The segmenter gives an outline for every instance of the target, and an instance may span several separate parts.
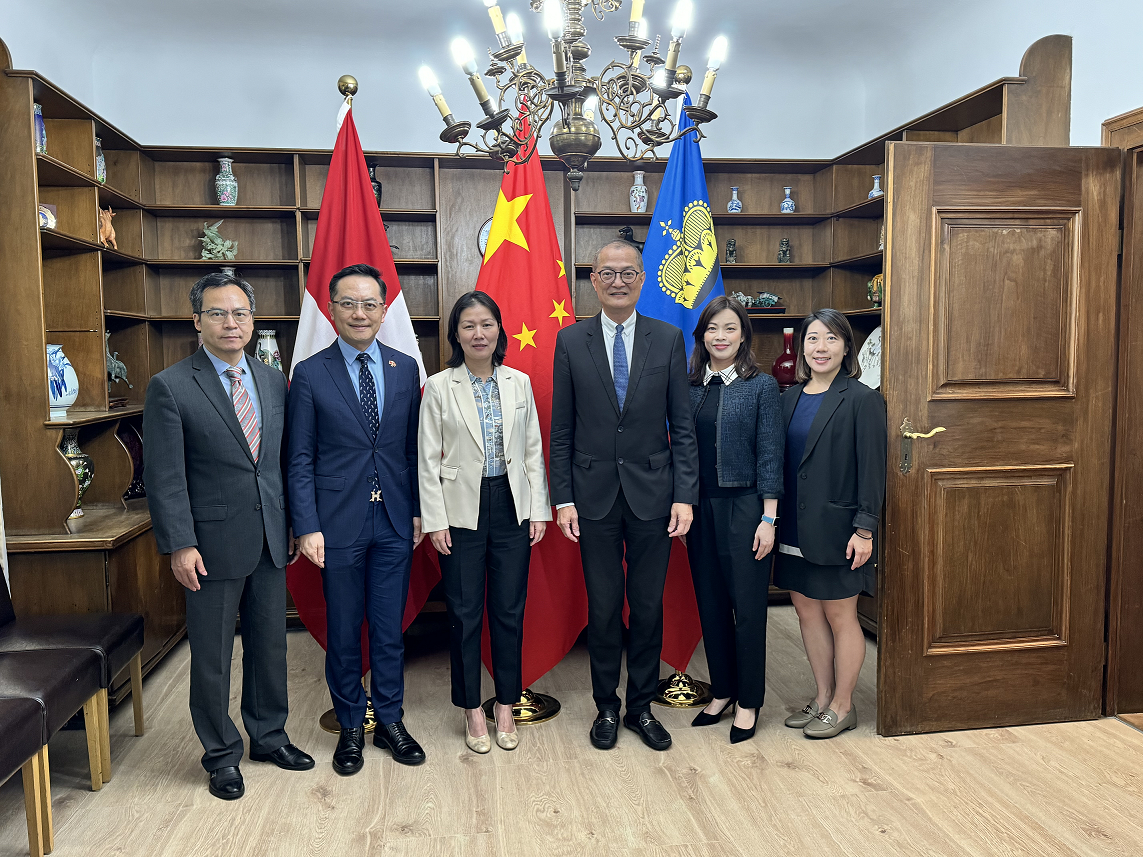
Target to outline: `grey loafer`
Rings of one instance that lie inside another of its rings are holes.
[[[854,705],[844,719],[839,720],[837,714],[831,709],[821,713],[803,728],[803,734],[809,738],[832,738],[847,730],[855,728],[857,724],[856,709]]]
[[[819,708],[815,700],[811,700],[805,707],[786,718],[783,725],[792,728],[803,728],[814,720],[819,712]]]

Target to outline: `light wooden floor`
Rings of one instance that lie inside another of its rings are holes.
[[[290,634],[291,739],[318,758],[317,770],[297,774],[246,761],[246,798],[227,804],[209,796],[187,708],[188,653],[184,642],[145,682],[148,734],[133,738],[129,703],[114,710],[110,723],[115,778],[98,794],[88,791],[84,734],[64,731],[50,743],[57,857],[111,855],[464,855],[579,855],[702,855],[992,855],[1137,854],[1143,846],[1143,733],[1118,720],[886,739],[873,734],[875,653],[872,643],[857,695],[860,727],[832,741],[812,742],[780,723],[812,690],[792,607],[771,609],[768,695],[756,739],[732,748],[727,741],[728,725],[689,729],[690,713],[655,708],[676,739],[671,751],[655,754],[622,728],[618,748],[606,753],[591,748],[586,735],[593,715],[586,652],[579,648],[535,687],[559,697],[565,710],[554,722],[524,730],[520,750],[476,756],[463,747],[461,718],[450,705],[447,651],[422,651],[409,657],[406,724],[426,748],[430,761],[418,768],[402,767],[368,744],[364,771],[342,779],[328,766],[335,738],[320,731],[315,720],[329,706],[321,651],[305,633]],[[0,856],[27,853],[19,776],[0,788]],[[705,677],[701,646],[692,672]],[[234,689],[241,687],[236,652]]]

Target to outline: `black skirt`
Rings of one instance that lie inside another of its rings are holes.
[[[860,594],[865,588],[865,568],[851,569],[849,565],[817,565],[800,556],[777,552],[774,576],[774,586],[795,592],[816,600],[840,600]]]

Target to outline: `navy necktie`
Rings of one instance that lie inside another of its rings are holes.
[[[379,430],[379,416],[375,381],[369,365],[369,355],[363,352],[357,358],[359,365],[359,383],[360,399],[363,410],[371,431],[372,440],[376,441]]]
[[[623,410],[629,377],[629,371],[626,351],[623,336],[623,324],[616,324],[613,348],[613,373],[615,388],[619,409]]]

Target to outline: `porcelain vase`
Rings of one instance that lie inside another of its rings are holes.
[[[785,198],[783,200],[780,205],[780,209],[781,213],[795,213],[795,203],[791,196],[792,187],[784,187]]]
[[[739,187],[733,186],[731,188],[731,198],[727,204],[727,212],[732,214],[737,213],[741,213],[743,209],[743,205],[738,196]]]
[[[49,390],[50,420],[66,420],[68,408],[76,401],[79,390],[78,378],[74,368],[64,353],[61,345],[49,344],[47,348],[47,378]]]
[[[145,497],[146,493],[143,477],[144,471],[144,462],[142,440],[138,431],[132,424],[121,422],[116,433],[120,442],[127,451],[131,459],[133,467],[132,481],[122,496],[125,501]]]
[[[37,154],[47,154],[47,141],[46,126],[42,114],[42,109],[40,104],[34,104],[35,144]]]
[[[257,330],[258,338],[255,355],[259,360],[267,365],[282,371],[282,365],[279,348],[276,338],[276,329]]]
[[[794,328],[783,328],[784,347],[783,352],[776,358],[771,368],[771,374],[777,382],[781,391],[788,389],[797,383],[796,372],[796,353],[794,349]]]
[[[871,199],[883,195],[883,191],[880,185],[881,175],[873,175],[874,185],[873,189],[869,193],[867,197]]]
[[[107,178],[106,159],[102,147],[100,137],[95,137],[95,151],[96,155],[95,170],[95,178],[101,184],[106,183]]]
[[[94,467],[91,457],[81,450],[78,443],[78,428],[65,429],[60,450],[76,475],[78,486],[77,504],[69,515],[69,519],[83,517],[82,500],[94,477]]]
[[[238,183],[232,171],[233,160],[229,158],[219,158],[220,169],[215,181],[216,196],[218,204],[232,206],[237,204],[238,192]]]
[[[648,205],[648,190],[644,183],[645,171],[634,171],[634,183],[631,187],[629,192],[630,204],[630,210],[634,213],[646,213]]]

